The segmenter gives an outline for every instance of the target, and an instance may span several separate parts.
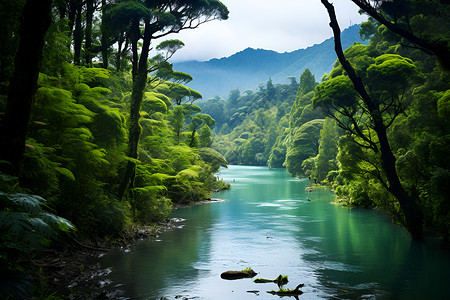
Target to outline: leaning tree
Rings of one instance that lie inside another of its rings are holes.
[[[422,237],[422,215],[417,203],[412,195],[408,194],[401,182],[396,167],[396,159],[392,151],[388,137],[387,130],[397,116],[403,112],[402,98],[401,93],[407,89],[418,73],[417,67],[408,59],[398,55],[388,54],[373,58],[368,57],[360,60],[365,62],[365,68],[358,69],[349,61],[343,51],[340,38],[340,30],[333,5],[326,0],[320,0],[326,8],[330,18],[330,26],[333,31],[335,39],[335,51],[344,72],[340,75],[333,77],[319,85],[316,89],[316,94],[313,102],[315,107],[321,107],[326,115],[335,119],[340,127],[344,129],[349,134],[355,137],[354,141],[361,147],[369,149],[379,157],[382,168],[378,175],[378,179],[384,186],[398,201],[404,215],[405,226],[414,238],[418,239]],[[365,47],[360,44],[352,47]]]

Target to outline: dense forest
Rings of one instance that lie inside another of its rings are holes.
[[[0,225],[1,295],[10,294],[23,298],[30,297],[23,283],[21,261],[35,251],[56,242],[63,243],[70,240],[85,241],[94,237],[113,239],[126,235],[137,225],[163,220],[171,212],[173,204],[193,202],[210,198],[214,190],[227,187],[213,175],[227,163],[222,155],[211,148],[211,129],[216,121],[192,103],[202,94],[185,86],[193,78],[188,74],[174,71],[168,60],[184,44],[178,40],[169,40],[153,45],[157,39],[188,28],[192,29],[208,21],[228,19],[228,9],[219,1],[32,1],[2,1],[0,5],[1,22],[0,53],[1,148],[0,153]],[[155,57],[148,57],[152,47],[158,52]]]
[[[332,71],[318,79],[306,68],[298,81],[293,77],[288,78],[289,84],[273,84],[271,78],[256,91],[231,90],[226,100],[217,97],[201,104],[202,109],[216,120],[212,147],[224,155],[230,164],[266,165],[270,167],[285,167],[292,176],[308,177],[315,182],[333,186],[339,202],[349,205],[376,208],[389,213],[395,221],[407,228],[414,237],[421,237],[423,231],[443,233],[447,239],[450,235],[450,203],[448,185],[450,177],[449,111],[448,107],[450,92],[448,23],[449,6],[435,1],[386,2],[369,10],[365,1],[361,1],[361,8],[370,12],[370,19],[361,25],[360,36],[369,41],[368,45],[357,43],[346,49],[335,63]],[[398,35],[396,31],[404,30],[408,26],[408,34]],[[392,29],[385,22],[395,22],[396,28]],[[399,15],[395,11],[408,11]],[[339,34],[334,37],[339,43]]]
[[[129,234],[135,226],[160,221],[168,216],[174,204],[194,202],[210,198],[213,191],[229,187],[213,175],[228,164],[266,165],[272,168],[285,167],[290,174],[332,186],[340,202],[350,205],[376,208],[388,213],[417,239],[430,232],[450,238],[450,133],[450,62],[450,8],[446,0],[366,1],[353,0],[370,19],[361,25],[360,35],[368,44],[356,43],[343,51],[334,9],[326,0],[322,0],[329,14],[338,58],[332,71],[318,80],[307,68],[299,78],[288,77],[285,84],[274,84],[270,78],[256,90],[232,90],[226,100],[219,97],[198,103],[202,93],[185,86],[192,79],[191,75],[174,70],[169,60],[184,44],[178,40],[168,40],[158,43],[159,39],[186,29],[193,29],[212,20],[228,19],[228,10],[219,0],[195,1],[20,0],[0,2],[0,71],[0,242],[1,278],[0,294],[25,298],[30,296],[22,263],[30,254],[49,246],[59,247],[69,242],[97,238],[110,240]],[[157,55],[150,57],[151,50],[157,50]]]

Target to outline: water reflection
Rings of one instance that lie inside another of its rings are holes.
[[[239,270],[250,266],[259,273],[257,277],[274,278],[281,274],[289,276],[289,283],[286,287],[293,288],[299,283],[306,283],[300,299],[443,299],[450,295],[447,282],[450,277],[450,262],[449,253],[437,247],[413,242],[402,229],[391,225],[385,216],[376,212],[359,209],[348,209],[330,204],[332,194],[325,190],[317,190],[310,193],[304,192],[309,180],[293,179],[282,170],[271,170],[259,167],[241,167],[233,166],[218,175],[233,184],[232,190],[214,195],[230,201],[191,207],[175,211],[172,217],[185,218],[184,227],[163,233],[158,239],[146,239],[136,244],[129,253],[118,252],[107,256],[103,262],[104,266],[113,266],[113,272],[108,276],[114,284],[122,284],[123,298],[140,299],[181,298],[214,299],[278,299],[264,291],[277,289],[275,284],[256,284],[249,280],[225,281],[220,278],[220,273],[227,270]],[[248,291],[260,290],[259,296]]]

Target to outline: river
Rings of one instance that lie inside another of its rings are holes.
[[[387,216],[372,210],[351,209],[331,204],[333,194],[325,189],[304,192],[310,180],[291,178],[283,168],[270,170],[265,167],[232,166],[219,172],[218,177],[232,183],[232,189],[213,195],[227,201],[193,206],[175,210],[170,217],[177,220],[178,228],[161,233],[158,237],[145,239],[137,242],[127,251],[115,251],[102,258],[102,265],[113,267],[107,278],[111,283],[109,288],[123,290],[122,299],[279,299],[265,291],[279,289],[275,283],[256,284],[250,279],[228,281],[220,278],[221,273],[228,270],[240,270],[250,267],[258,273],[257,277],[273,279],[280,275],[288,275],[289,281],[284,288],[293,288],[300,283],[305,283],[299,299],[450,299],[450,252],[431,242],[414,242],[403,229],[393,225]]]

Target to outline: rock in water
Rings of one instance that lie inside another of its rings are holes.
[[[231,280],[246,278],[251,278],[257,275],[255,274],[258,274],[251,269],[248,270],[238,271],[227,271],[222,273],[221,276],[222,279]]]

